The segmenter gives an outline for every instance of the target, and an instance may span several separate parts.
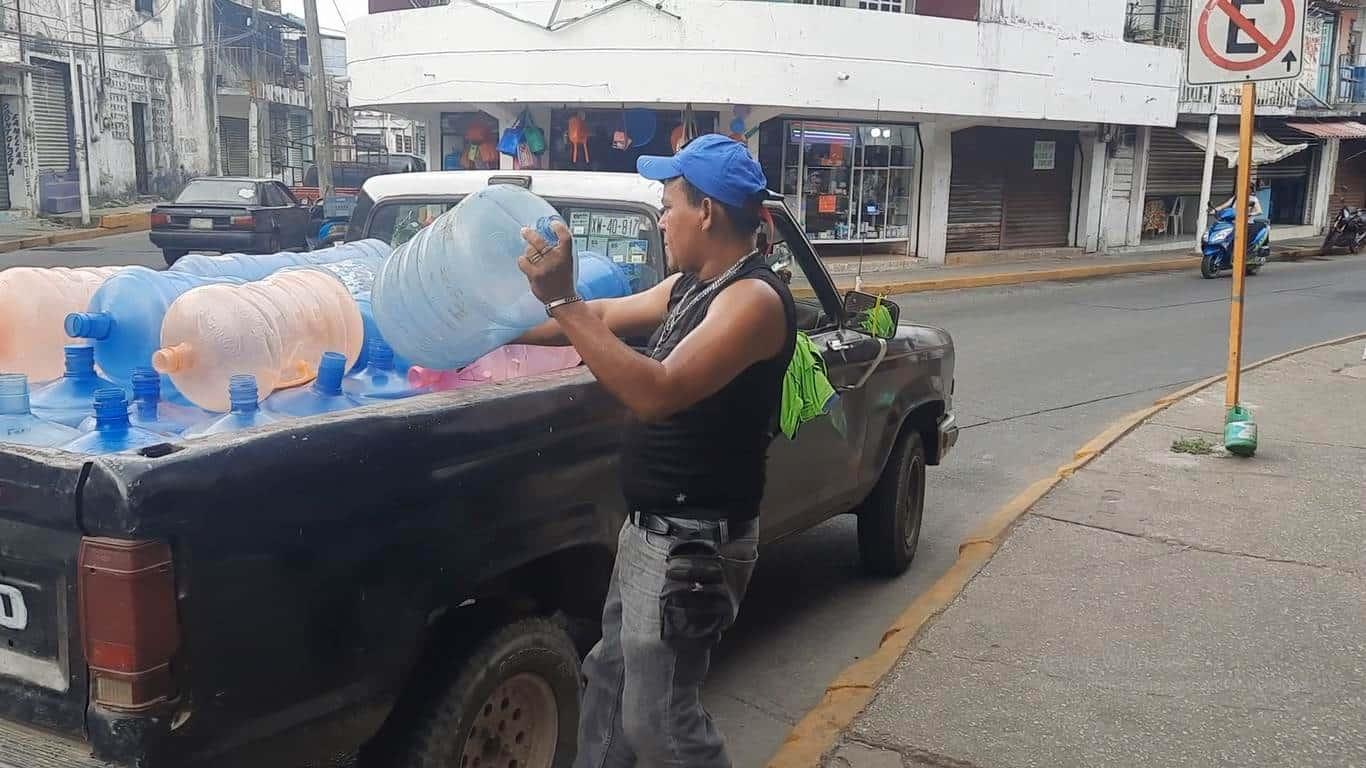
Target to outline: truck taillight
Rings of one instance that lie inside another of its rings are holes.
[[[150,226],[165,226],[170,224],[170,215],[163,213],[154,213],[156,212],[150,214],[149,219]]]
[[[255,229],[255,217],[251,215],[245,215],[243,216],[233,216],[230,220],[230,227],[237,229]]]
[[[82,635],[86,661],[92,677],[94,702],[114,710],[139,712],[174,698],[176,693],[170,665],[179,643],[173,564],[169,545],[159,542],[88,537],[82,539],[78,564],[79,571],[78,594]]]

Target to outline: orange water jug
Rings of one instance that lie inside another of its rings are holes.
[[[568,123],[567,136],[572,149],[572,163],[578,163],[578,151],[582,146],[585,162],[591,162],[588,149],[589,134],[585,117],[580,113],[570,117]]]
[[[358,359],[364,334],[363,321],[358,305],[345,285],[331,273],[309,268],[284,270],[260,281],[237,285],[209,285],[186,292],[169,307],[162,325],[162,348],[153,355],[153,367],[169,376],[179,391],[195,405],[211,411],[225,412],[229,408],[228,387],[232,374],[250,374],[255,376],[262,399],[275,390],[307,383],[317,375],[317,364],[324,352],[343,353],[349,366]]]
[[[13,267],[0,272],[0,372],[25,374],[31,383],[50,381],[62,376],[64,368],[64,347],[71,343],[64,326],[67,313],[85,311],[97,289],[122,267],[66,268]]]

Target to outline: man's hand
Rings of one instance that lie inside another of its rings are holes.
[[[555,220],[549,225],[558,239],[558,244],[552,247],[542,235],[533,228],[522,228],[521,235],[528,245],[525,252],[518,260],[519,267],[527,277],[533,294],[544,304],[568,297],[575,293],[574,272],[573,242],[571,233],[563,221]]]

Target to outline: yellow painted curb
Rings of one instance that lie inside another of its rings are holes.
[[[767,764],[768,768],[817,768],[835,741],[872,699],[875,687],[895,665],[923,626],[950,604],[997,551],[1015,523],[1046,494],[1151,417],[1187,397],[1226,378],[1216,375],[1156,400],[1154,404],[1117,420],[1075,452],[1073,460],[1059,467],[1054,474],[1037,481],[1011,499],[960,543],[958,556],[952,567],[916,598],[885,632],[875,652],[844,669],[827,688],[820,703],[799,721]],[[1251,363],[1242,370],[1249,371],[1312,350],[1366,339],[1366,331],[1301,347]]]
[[[129,213],[106,214],[101,217],[99,227],[103,229],[118,229],[127,228],[131,231],[149,228],[150,212],[127,212]]]
[[[1043,282],[1088,279],[1107,276],[1181,270],[1186,269],[1197,263],[1191,256],[1181,258],[1109,264],[1099,264],[1038,270],[1010,271],[985,274],[939,277],[927,277],[923,279],[883,282],[879,282],[875,275],[864,275],[864,291],[891,295],[964,289]],[[792,288],[793,295],[798,298],[811,298],[815,294],[809,287]]]

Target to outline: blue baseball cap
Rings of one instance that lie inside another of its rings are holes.
[[[707,196],[733,207],[743,208],[767,189],[767,180],[761,168],[743,144],[721,134],[709,134],[694,139],[674,156],[642,156],[637,159],[638,173],[645,178],[663,182],[682,177]]]

